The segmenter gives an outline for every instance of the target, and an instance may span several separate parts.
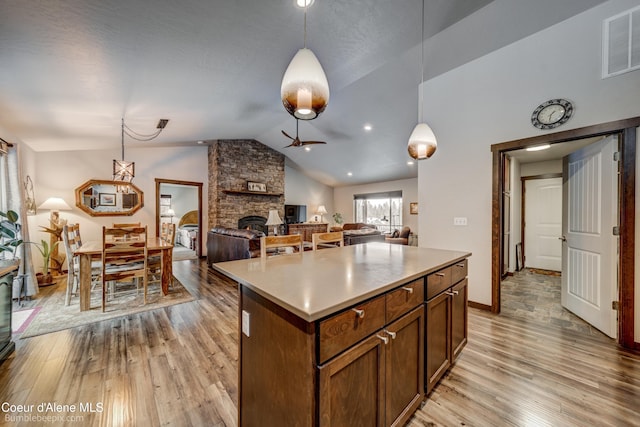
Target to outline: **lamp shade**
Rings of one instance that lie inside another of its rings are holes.
[[[71,210],[71,208],[62,198],[56,197],[50,197],[37,208],[41,209],[53,211],[67,210]]]
[[[408,144],[408,152],[411,157],[418,160],[426,159],[432,156],[435,152],[437,147],[437,143],[435,135],[431,128],[425,123],[418,123],[416,126],[410,136]]]
[[[330,94],[328,81],[321,65],[314,53],[309,48],[302,48],[296,54],[291,61],[284,74],[281,87],[281,99],[286,110],[295,117],[302,120],[310,120],[315,119],[318,115],[324,111],[328,103]]]
[[[324,205],[320,205],[316,213],[321,215],[326,214],[328,213],[325,206]]]
[[[267,220],[265,224],[265,225],[269,226],[270,225],[279,225],[283,223],[282,219],[280,218],[277,210],[270,210],[268,216]]]
[[[175,216],[175,211],[172,209],[168,209],[166,212],[167,215],[170,216]]]
[[[122,160],[113,159],[113,180],[116,181],[127,182],[131,182],[135,174],[135,163]]]

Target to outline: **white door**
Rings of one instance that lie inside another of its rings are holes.
[[[618,237],[613,235],[613,227],[617,225],[618,211],[618,196],[617,163],[612,158],[618,146],[618,135],[611,135],[564,158],[563,166],[563,235],[566,239],[563,246],[562,290],[561,295],[562,305],[613,339],[617,336],[617,314],[612,308],[612,302],[617,296],[617,277]]]
[[[524,214],[525,222],[525,237],[524,241],[525,247],[525,267],[557,271],[561,271],[562,243],[560,239],[562,235],[562,177],[553,178],[525,180],[525,210]]]

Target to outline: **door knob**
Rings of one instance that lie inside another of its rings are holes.
[[[562,236],[557,238],[563,242],[567,242],[565,241],[567,240],[565,236]]]

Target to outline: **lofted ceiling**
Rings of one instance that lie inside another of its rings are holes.
[[[28,1],[0,0],[0,128],[37,151],[120,149],[120,117],[136,132],[152,134],[160,117],[171,120],[164,131],[155,141],[142,143],[125,138],[125,145],[145,147],[195,145],[200,141],[253,138],[287,155],[288,163],[326,185],[337,186],[417,177],[417,165],[407,165],[406,141],[417,121],[418,87],[420,80],[421,0],[316,0],[307,13],[307,43],[323,65],[332,91],[328,109],[314,121],[300,122],[300,139],[325,140],[328,145],[314,146],[308,152],[300,148],[284,148],[289,142],[280,131],[295,135],[295,120],[285,112],[280,100],[280,82],[290,60],[303,43],[303,10],[294,6],[294,0],[115,0],[66,0]],[[509,21],[522,24],[506,26],[480,37],[470,33],[468,47],[430,65],[433,58],[426,58],[426,77],[443,72],[596,5],[602,0],[538,0],[534,2],[506,0],[425,0],[425,40],[452,27],[464,34],[464,22],[481,13],[500,23],[499,11],[510,14]],[[373,127],[369,132],[362,129],[366,122]],[[547,9],[535,8],[541,1]]]

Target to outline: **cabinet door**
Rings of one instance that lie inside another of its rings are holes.
[[[426,371],[425,376],[426,388],[426,392],[429,393],[438,381],[444,374],[451,364],[451,335],[450,331],[451,297],[444,292],[439,295],[429,300],[426,305]]]
[[[386,408],[386,426],[404,425],[421,403],[424,395],[424,309],[421,304],[419,307],[389,325],[385,329],[386,334],[390,337],[389,343],[386,347],[387,351],[386,358]]]
[[[319,368],[319,398],[320,426],[361,426],[365,427],[382,426],[384,422],[384,387],[385,343],[375,334],[368,338]]]
[[[456,359],[458,355],[467,343],[467,303],[468,299],[467,292],[467,279],[465,279],[453,287],[452,288],[452,294],[453,292],[451,308],[452,312],[451,319],[452,351],[452,360]]]

